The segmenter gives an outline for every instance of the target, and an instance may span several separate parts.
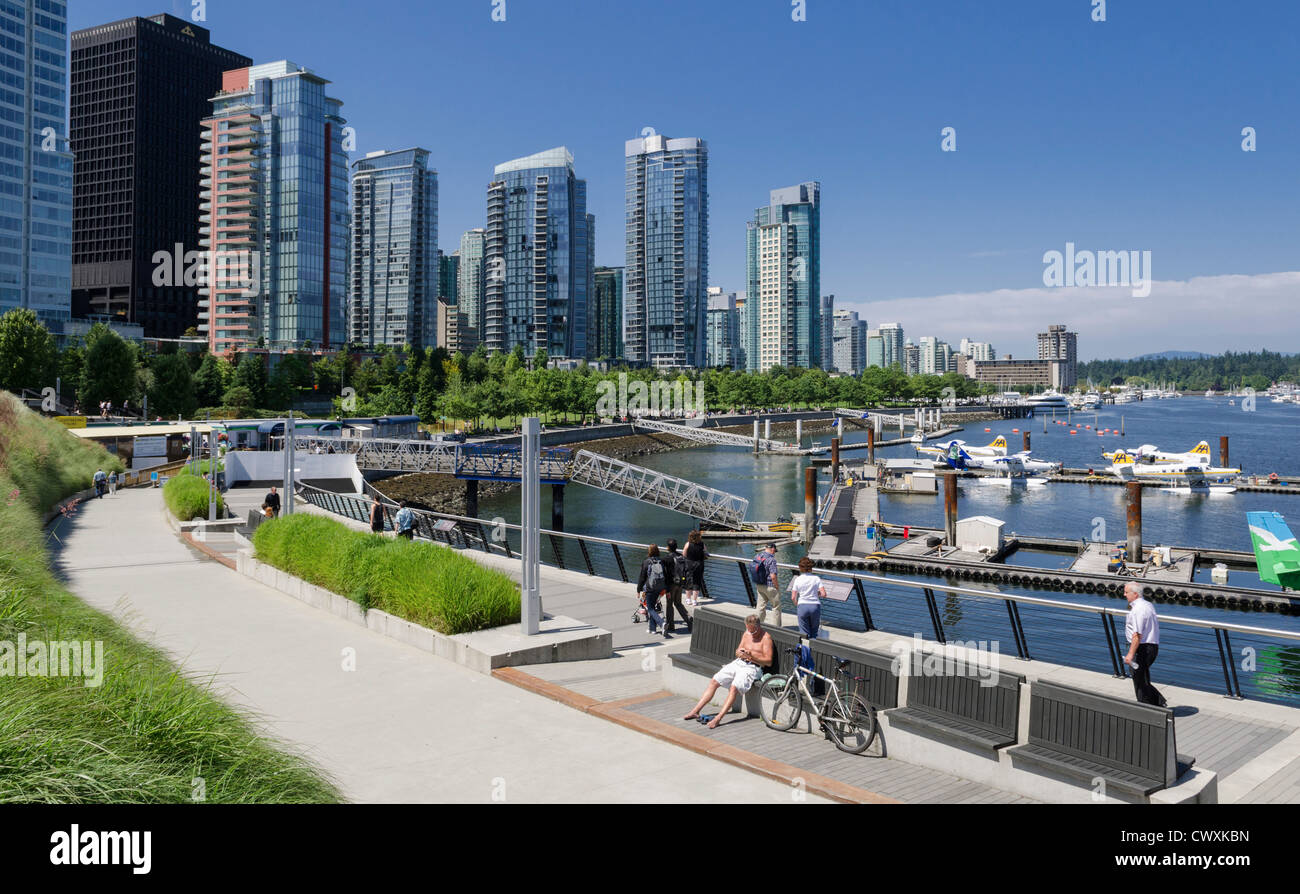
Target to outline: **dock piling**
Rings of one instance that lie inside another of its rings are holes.
[[[796,425],[795,442],[797,446],[802,447],[803,434],[802,427],[802,418],[796,420]]]
[[[771,440],[771,434],[772,422],[770,418],[765,420],[765,427],[764,440]]]
[[[875,426],[874,419],[867,429],[867,461],[870,466],[875,464]]]
[[[1142,522],[1142,496],[1143,488],[1140,482],[1133,481],[1126,483],[1127,528],[1127,538],[1128,562],[1139,564],[1143,563]]]
[[[816,468],[810,464],[805,470],[805,499],[803,539],[806,545],[811,546],[814,537],[816,516],[817,486],[817,475]]]
[[[1229,436],[1220,436],[1220,464],[1222,468],[1230,468]]]
[[[565,485],[553,485],[551,489],[552,493],[552,520],[551,531],[562,532],[564,529],[564,503]]]
[[[1026,429],[1023,433],[1023,449],[1026,453],[1031,451],[1031,433]]]
[[[944,498],[945,520],[945,532],[948,546],[956,549],[956,530],[958,515],[958,496],[957,477],[955,472],[951,472],[944,475]]]
[[[838,482],[839,478],[840,456],[840,452],[841,438],[837,437],[831,439],[831,477],[832,483]]]
[[[754,452],[756,456],[760,452],[759,423],[758,419],[756,418],[753,423],[753,430]]]

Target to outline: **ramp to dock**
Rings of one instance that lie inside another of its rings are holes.
[[[746,499],[656,471],[586,451],[575,454],[568,480],[683,513],[700,521],[738,530],[743,526],[749,503]]]
[[[755,445],[754,438],[718,430],[648,419],[638,418],[633,420],[634,428],[659,432],[703,444],[744,447],[751,450]],[[759,450],[766,452],[801,455],[824,452],[826,448],[813,448],[808,450],[782,442],[760,438],[757,442]]]

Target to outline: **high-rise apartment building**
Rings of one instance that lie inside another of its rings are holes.
[[[1038,333],[1038,360],[1060,360],[1064,365],[1060,374],[1060,389],[1072,389],[1077,383],[1077,333],[1067,331],[1066,325],[1050,325],[1048,333]]]
[[[749,370],[763,372],[775,366],[811,368],[823,364],[820,280],[820,186],[816,181],[771,191],[769,206],[756,209],[754,220],[747,225],[748,297],[744,327]]]
[[[902,365],[905,374],[911,376],[918,375],[921,371],[921,352],[919,347],[913,344],[909,341],[904,346]]]
[[[616,361],[624,359],[623,334],[623,301],[624,269],[620,267],[595,267],[593,300],[588,309],[588,359]]]
[[[711,368],[739,368],[741,358],[739,351],[740,341],[740,312],[737,305],[743,304],[736,293],[725,293],[721,287],[711,287],[708,292],[706,365]]]
[[[135,17],[77,31],[72,35],[71,100],[71,147],[74,157],[72,276],[72,309],[74,316],[105,315],[142,326],[146,337],[176,338],[198,323],[198,286],[175,276],[175,257],[199,250],[200,198],[198,188],[201,167],[198,140],[201,122],[212,113],[211,98],[221,90],[223,72],[252,65],[252,59],[210,43],[210,31],[192,22],[165,13],[145,18]]]
[[[882,361],[880,365],[884,367],[897,366],[905,369],[905,344],[904,331],[901,325],[897,323],[885,323],[878,326],[878,331],[882,340],[883,348]]]
[[[213,276],[214,281],[200,290],[200,332],[206,333],[212,353],[229,353],[263,338],[268,349],[341,346],[346,341],[345,308],[348,243],[348,174],[340,102],[326,95],[327,80],[292,62],[281,61],[225,72],[221,91],[212,100],[212,115],[203,122],[200,244],[221,265],[239,269],[239,276]]]
[[[0,4],[0,238],[0,314],[15,308],[29,308],[57,331],[70,316],[73,184],[73,161],[68,149],[67,112],[68,41],[66,3],[49,0],[6,0]]]
[[[843,374],[855,376],[859,375],[869,366],[869,337],[874,331],[868,330],[867,321],[860,320],[857,312],[843,309],[834,313],[832,342],[833,360],[830,368]]]
[[[885,358],[885,341],[878,329],[872,329],[867,331],[866,344],[866,367],[886,367]]]
[[[471,354],[483,340],[487,275],[485,267],[485,228],[475,228],[464,233],[461,238],[459,253],[459,278],[456,301],[458,349]]]
[[[820,297],[819,315],[821,348],[821,356],[817,365],[824,370],[831,371],[835,369],[834,348],[834,337],[836,313],[835,308],[835,299],[833,295]]]
[[[706,327],[708,272],[708,144],[697,138],[672,139],[656,135],[626,142],[625,149],[626,181],[626,258],[625,271],[626,357],[632,364],[671,369],[700,368],[706,363]]]
[[[394,152],[376,151],[355,162],[352,171],[352,251],[350,304],[350,342],[373,348],[380,345],[425,347],[434,345],[437,338],[437,299],[440,293],[441,260],[438,251],[438,175],[428,167],[429,151],[416,148]]]
[[[489,183],[485,240],[485,341],[489,352],[507,352],[521,344],[529,357],[544,349],[550,358],[584,359],[587,355],[588,302],[593,289],[592,246],[594,218],[586,212],[586,182],[575,176],[573,155],[561,147],[496,166],[494,182]]]

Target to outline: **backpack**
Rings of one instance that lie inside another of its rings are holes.
[[[675,579],[674,584],[685,589],[691,589],[694,584],[694,563],[687,559],[682,554],[675,557],[675,571],[674,575]]]
[[[647,575],[645,589],[646,594],[660,594],[665,588],[665,577],[662,563],[659,558],[654,558],[647,566]]]
[[[765,561],[767,553],[761,553],[754,558],[751,569],[751,575],[752,581],[756,584],[764,586],[769,585],[770,579],[770,574],[767,569]]]

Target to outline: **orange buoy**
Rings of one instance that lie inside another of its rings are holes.
[[[1013,429],[1012,432],[1015,433],[1021,433],[1020,430],[1021,429]]]
[[[1077,430],[1071,430],[1069,433],[1072,435],[1076,435],[1078,434]]]
[[[985,433],[991,433],[991,428],[985,428]]]

